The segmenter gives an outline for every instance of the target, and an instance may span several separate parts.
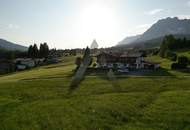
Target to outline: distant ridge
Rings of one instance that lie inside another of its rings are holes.
[[[139,39],[141,36],[142,35],[135,35],[137,36],[126,37],[123,41],[119,42],[119,45],[123,45],[132,43]]]
[[[14,51],[16,50],[21,51],[27,51],[27,47],[20,45],[7,41],[3,39],[0,39],[0,48],[3,49]]]
[[[177,18],[177,17],[172,18],[168,17],[169,18],[159,20],[158,22],[154,24],[145,32],[141,35],[138,35],[138,37],[135,36],[135,37],[128,37],[121,41],[117,46],[133,47],[137,47],[137,46],[141,47],[145,47],[146,49],[147,45],[149,48],[151,43],[151,47],[158,47],[164,36],[167,35],[171,34],[178,38],[182,38],[185,37],[189,39],[190,37],[190,19],[182,19],[182,20]],[[129,40],[132,38],[132,39],[137,38],[134,40]]]

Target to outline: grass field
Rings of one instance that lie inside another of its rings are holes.
[[[117,78],[116,83],[118,84],[116,88],[107,78],[108,77],[100,75],[94,76],[86,76],[85,78],[76,90],[71,94],[68,93],[72,72],[74,68],[74,57],[64,57],[62,63],[54,65],[40,67],[32,70],[6,75],[0,77],[0,130],[113,130],[190,130],[190,82],[189,73],[178,72],[169,70],[171,62],[166,59],[162,59],[158,57],[150,57],[147,59],[161,62],[163,67],[162,71],[157,71],[150,74],[153,76],[141,77],[127,77]],[[164,77],[161,76],[163,73]]]

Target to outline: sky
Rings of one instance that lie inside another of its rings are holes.
[[[100,47],[108,47],[116,45],[120,41],[124,39],[125,37],[140,34],[146,31],[153,24],[160,19],[168,17],[174,17],[176,16],[182,19],[185,18],[190,18],[190,0],[121,0],[0,0],[0,38],[20,44],[26,46],[35,43],[39,44],[43,42],[47,42],[50,47],[60,49],[80,48],[84,48],[92,43],[93,39],[96,39]]]

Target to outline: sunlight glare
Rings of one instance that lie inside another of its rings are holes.
[[[116,15],[113,9],[106,6],[102,4],[92,4],[94,5],[89,5],[83,8],[79,15],[77,22],[78,30],[80,32],[79,35],[80,39],[89,38],[87,39],[91,40],[95,38],[99,40],[110,42],[109,40],[112,40],[113,42],[113,38],[116,36],[117,28],[118,25]]]

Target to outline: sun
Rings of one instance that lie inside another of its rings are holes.
[[[79,35],[81,39],[83,38],[87,39],[85,38],[91,39],[91,40],[95,38],[100,40],[109,42],[110,39],[112,39],[117,31],[117,20],[116,15],[113,9],[105,5],[101,4],[89,4],[84,7],[79,14],[79,16],[77,20],[78,31],[80,31]]]

